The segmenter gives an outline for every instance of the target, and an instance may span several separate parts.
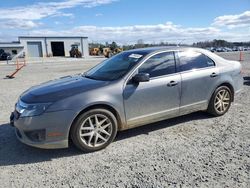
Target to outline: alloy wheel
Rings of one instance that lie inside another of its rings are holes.
[[[222,113],[223,113],[228,110],[229,106],[230,106],[231,98],[229,91],[225,89],[223,89],[219,90],[219,91],[215,97],[214,104],[214,106],[217,112]]]
[[[79,131],[80,138],[82,142],[88,146],[93,148],[98,147],[103,145],[108,141],[111,136],[112,132],[112,124],[110,119],[106,116],[102,114],[95,114],[86,118],[81,125]]]

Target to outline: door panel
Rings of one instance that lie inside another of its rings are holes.
[[[219,72],[215,65],[214,61],[207,56],[201,53],[191,49],[187,49],[179,52],[177,56],[179,60],[179,69],[178,69],[181,73],[182,86],[181,87],[181,96],[180,113],[185,114],[200,110],[204,110],[207,109],[208,103],[212,93],[211,93],[215,87],[216,82],[219,76]]]
[[[138,84],[127,84],[124,90],[124,103],[127,122],[129,126],[135,126],[160,120],[165,119],[169,117],[173,117],[179,114],[181,77],[180,74],[175,74],[170,76],[160,77],[152,79],[148,82],[142,82]],[[173,84],[168,84],[172,81],[177,82]]]
[[[208,68],[191,71],[181,73],[182,85],[181,89],[182,93],[181,97],[180,114],[184,114],[199,110],[204,110],[206,109],[213,90],[215,88],[216,82],[219,76],[219,72],[217,68],[215,67],[210,67],[212,68]]]

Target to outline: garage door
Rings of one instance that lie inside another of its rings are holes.
[[[51,47],[53,56],[65,56],[64,43],[65,42],[51,42]]]
[[[27,42],[28,56],[31,57],[42,57],[42,47],[41,42]]]

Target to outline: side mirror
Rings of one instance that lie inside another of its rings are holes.
[[[150,79],[150,77],[148,73],[139,73],[135,75],[132,79],[132,81],[137,83],[142,82],[148,82]]]

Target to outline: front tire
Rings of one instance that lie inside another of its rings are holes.
[[[117,133],[117,127],[118,127],[116,118],[115,117],[111,112],[105,109],[92,109],[80,115],[76,120],[72,126],[70,133],[71,138],[76,147],[85,152],[90,152],[97,151],[103,149],[109,145],[114,139]]]
[[[211,114],[215,116],[221,116],[225,114],[229,109],[231,105],[232,99],[232,91],[226,86],[221,86],[217,88],[213,94],[209,104],[208,109],[207,111]]]

